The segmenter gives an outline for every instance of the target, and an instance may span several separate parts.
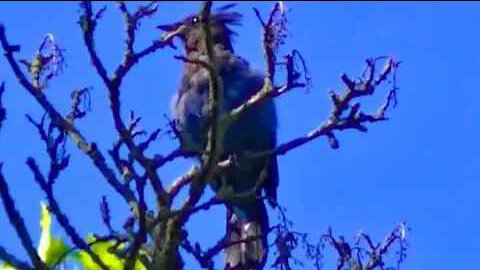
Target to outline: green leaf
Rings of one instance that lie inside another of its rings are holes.
[[[42,261],[50,268],[51,268],[64,261],[65,261],[67,253],[70,250],[69,246],[65,244],[62,238],[57,238],[52,235],[51,228],[51,215],[45,203],[41,201],[41,215],[40,226],[42,231],[41,233],[40,242],[37,250]]]
[[[115,241],[104,241],[95,243],[96,238],[92,236],[87,237],[87,241],[94,244],[91,247],[92,251],[97,254],[104,263],[112,270],[123,270],[125,262],[125,260],[119,257],[110,251],[116,243]],[[84,268],[86,270],[102,270],[91,258],[85,251],[81,251],[76,254],[77,259]],[[143,264],[137,259],[134,269],[137,270],[146,270]],[[118,248],[122,248],[121,244]]]
[[[0,266],[0,270],[17,270],[17,269],[11,266],[6,263],[1,263]]]

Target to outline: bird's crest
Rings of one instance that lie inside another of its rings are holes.
[[[225,44],[228,49],[232,49],[230,39],[237,34],[234,31],[230,29],[230,26],[237,26],[241,25],[242,14],[229,10],[237,4],[228,4],[215,9],[215,10],[210,16],[210,24],[213,37],[214,35],[215,42],[220,42]],[[200,16],[199,14],[193,14],[178,22],[173,24],[156,26],[158,28],[167,32],[163,35],[163,40],[170,40],[175,37],[179,37],[186,43],[187,47],[195,43],[199,39],[201,31]]]

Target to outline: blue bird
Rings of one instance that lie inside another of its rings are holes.
[[[212,187],[216,192],[225,182],[236,194],[253,190],[257,183],[262,183],[255,196],[230,200],[226,200],[227,212],[227,239],[232,242],[250,237],[254,240],[228,247],[225,251],[225,269],[262,269],[266,261],[268,250],[267,235],[269,228],[267,210],[262,195],[262,190],[271,204],[275,207],[277,198],[276,191],[278,184],[278,172],[276,156],[262,156],[254,158],[245,154],[270,150],[276,148],[276,134],[277,120],[275,106],[273,100],[268,100],[246,111],[232,124],[225,131],[223,142],[223,157],[235,156],[234,164],[213,181]],[[212,35],[218,70],[223,82],[224,96],[223,109],[228,111],[242,104],[263,87],[264,76],[259,72],[252,70],[247,62],[235,54],[232,45],[232,36],[236,34],[228,26],[240,24],[241,14],[227,11],[226,7],[211,15],[209,24]],[[180,140],[182,150],[186,153],[199,157],[205,149],[209,127],[207,119],[208,107],[209,72],[198,64],[185,62],[180,86],[174,97],[172,106],[176,130]],[[184,45],[187,59],[207,60],[207,55],[199,15],[192,15],[176,24],[159,26],[162,30],[166,31],[165,38],[179,37]]]

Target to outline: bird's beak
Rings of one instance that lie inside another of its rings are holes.
[[[161,40],[165,42],[165,41],[169,41],[171,42],[174,37],[184,34],[184,33],[187,28],[184,24],[175,24],[171,25],[160,25],[156,27],[166,32],[162,37]]]

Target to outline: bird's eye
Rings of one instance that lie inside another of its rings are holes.
[[[196,16],[191,19],[192,25],[195,25],[200,22],[199,17]]]

